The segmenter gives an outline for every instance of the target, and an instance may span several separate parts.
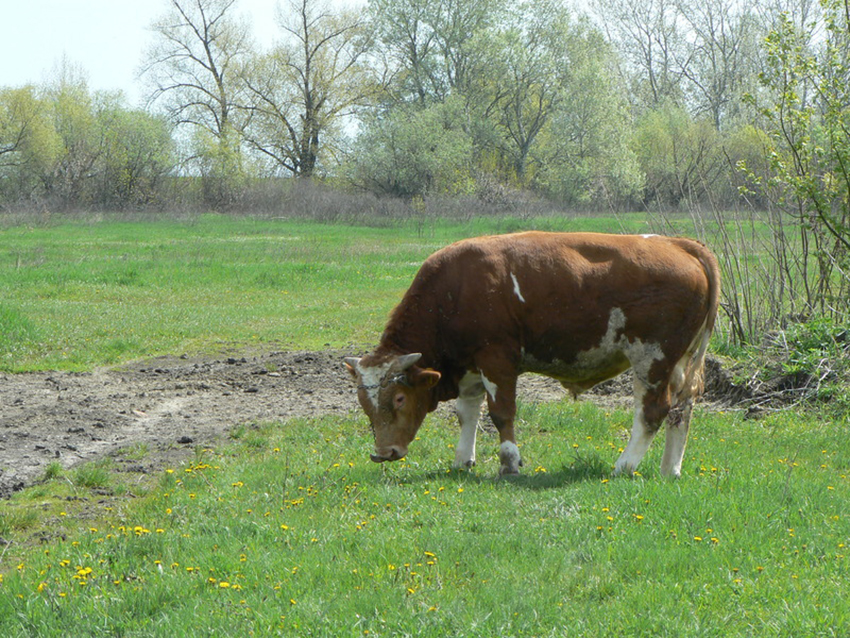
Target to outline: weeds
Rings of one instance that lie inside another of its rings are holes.
[[[109,486],[112,478],[110,471],[110,461],[97,461],[82,465],[75,469],[71,474],[71,480],[75,486],[91,489],[94,488],[104,488]]]

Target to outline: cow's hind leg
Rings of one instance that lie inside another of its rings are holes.
[[[625,474],[632,475],[642,460],[669,410],[669,400],[666,386],[659,389],[647,389],[643,383],[636,379],[634,383],[634,414],[633,425],[630,438],[626,448],[617,461],[614,470],[615,475]]]
[[[480,415],[481,406],[484,398],[484,385],[480,374],[471,372],[462,378],[459,385],[459,395],[456,401],[456,410],[461,428],[460,438],[457,446],[453,465],[455,469],[474,466],[476,459],[476,445],[477,427]]]
[[[661,475],[679,478],[687,440],[693,404],[693,400],[689,397],[679,405],[670,410],[667,418],[665,444],[665,448],[661,464]]]

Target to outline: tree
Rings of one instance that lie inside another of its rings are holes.
[[[574,28],[569,43],[570,54],[565,63],[563,98],[539,137],[536,153],[541,164],[534,184],[553,199],[572,204],[606,204],[610,206],[631,205],[638,197],[642,184],[642,176],[636,155],[630,147],[632,127],[632,119],[621,83],[615,70],[615,55],[610,45],[603,41],[603,35],[588,24],[580,21]]]
[[[59,151],[59,140],[51,123],[47,105],[32,85],[19,88],[0,89],[0,199],[10,203],[19,200],[31,199],[40,193],[42,185],[41,176],[49,171]]]
[[[445,100],[452,91],[466,91],[469,83],[479,69],[482,50],[477,41],[481,34],[500,24],[507,2],[503,0],[369,0],[369,9],[378,39],[391,67],[394,80],[393,87],[395,99],[401,102],[417,101],[422,106]]]
[[[234,19],[231,13],[237,0],[170,0],[170,10],[152,25],[157,40],[147,55],[148,60],[141,73],[154,84],[148,100],[152,103],[161,102],[170,118],[177,125],[188,125],[206,130],[215,137],[223,137],[230,127],[239,128],[238,122],[234,122],[240,95],[239,79],[240,65],[251,50],[248,23]]]
[[[244,124],[239,107],[242,99],[241,68],[252,48],[248,23],[232,15],[237,0],[170,0],[170,10],[152,25],[157,40],[147,54],[147,61],[141,73],[153,84],[148,102],[162,104],[169,119],[177,126],[189,126],[194,154],[190,157],[204,178],[204,192],[208,203],[215,207],[227,207],[236,196],[236,184],[243,176],[232,171],[242,169],[241,132]],[[197,152],[208,153],[204,158]]]
[[[100,117],[106,128],[104,148],[99,168],[99,188],[95,199],[100,205],[112,208],[124,208],[158,203],[162,196],[164,181],[176,164],[175,144],[172,135],[172,127],[166,119],[143,111],[126,109],[122,102],[114,102],[104,109]]]
[[[757,52],[757,24],[754,12],[749,4],[743,4],[736,0],[678,0],[678,13],[686,23],[689,42],[677,59],[681,75],[687,80],[685,92],[690,93],[691,108],[695,116],[708,115],[719,130],[740,109],[742,93],[755,79]]]
[[[765,151],[771,176],[760,185],[772,196],[783,213],[795,222],[801,251],[789,253],[787,268],[799,273],[800,290],[788,290],[791,303],[801,305],[805,313],[830,313],[846,318],[850,304],[850,112],[846,109],[850,99],[850,2],[846,0],[822,0],[824,39],[819,48],[813,48],[811,35],[802,31],[789,16],[783,14],[767,40],[766,66],[760,77],[764,90],[774,98],[760,109],[768,139]],[[816,259],[815,265],[808,263],[810,254]],[[776,231],[785,233],[782,224]]]
[[[64,60],[52,83],[46,88],[45,97],[48,103],[52,127],[58,139],[58,150],[51,166],[41,177],[46,195],[57,205],[75,208],[89,205],[93,202],[91,189],[95,172],[105,144],[105,126],[100,116],[107,103],[116,97],[105,94],[91,94],[83,71]]]
[[[472,191],[473,141],[464,131],[464,105],[461,99],[455,98],[423,109],[413,104],[397,108],[368,122],[356,145],[354,182],[375,192],[409,199],[436,193],[460,194]]]
[[[315,173],[321,155],[333,155],[339,148],[340,129],[346,118],[374,101],[382,85],[365,61],[372,44],[368,24],[363,15],[352,11],[333,13],[324,5],[314,0],[290,0],[289,12],[280,16],[285,38],[269,53],[259,56],[245,70],[243,77],[248,93],[247,107],[250,117],[244,134],[251,147],[271,160],[273,165],[301,177],[310,177]]]
[[[636,107],[653,108],[671,100],[677,102],[681,99],[680,70],[675,58],[682,41],[675,0],[593,0],[594,10],[610,41],[618,47],[625,62],[624,76],[632,87],[632,99]]]
[[[684,108],[670,104],[644,112],[636,123],[633,138],[634,149],[645,177],[644,201],[661,207],[686,203],[698,204],[707,190],[712,186],[724,167],[718,133],[708,118],[692,118]]]

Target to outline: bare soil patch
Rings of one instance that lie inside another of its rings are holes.
[[[341,362],[351,352],[331,351],[314,352],[227,353],[213,357],[163,357],[88,373],[50,372],[0,375],[0,498],[39,480],[50,463],[59,462],[65,469],[111,455],[121,470],[146,474],[187,458],[197,446],[209,445],[235,427],[252,423],[346,412],[359,409],[353,385]],[[560,400],[566,394],[559,384],[547,378],[528,374],[520,378],[520,399],[533,402]],[[585,396],[598,403],[622,407],[631,406],[631,382],[627,375],[599,386]],[[734,396],[733,386],[716,361],[708,365],[707,400],[725,403]],[[141,443],[147,447],[141,459],[118,453]]]

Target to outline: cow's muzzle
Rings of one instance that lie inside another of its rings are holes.
[[[387,461],[394,461],[399,460],[405,457],[408,451],[397,446],[393,446],[379,453],[377,451],[369,456],[371,460],[376,463],[381,463]]]

